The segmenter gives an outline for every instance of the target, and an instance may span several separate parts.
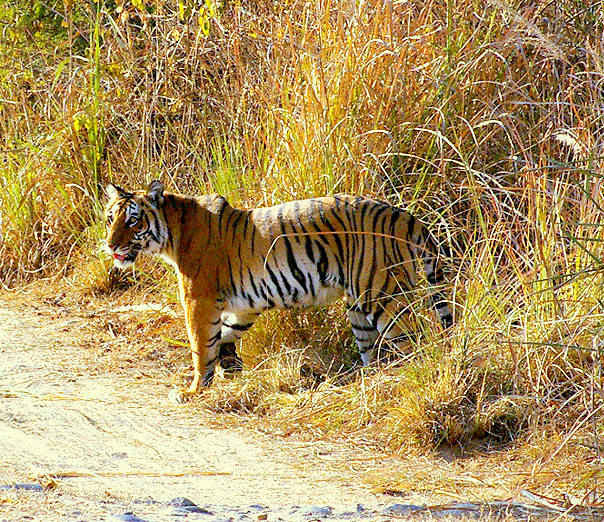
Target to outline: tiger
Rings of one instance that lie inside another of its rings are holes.
[[[130,267],[141,253],[158,255],[175,269],[191,351],[194,378],[187,390],[172,390],[171,399],[182,404],[212,383],[217,363],[227,375],[237,373],[244,367],[235,344],[264,310],[325,304],[345,296],[348,317],[363,366],[371,365],[382,345],[399,346],[407,337],[400,319],[410,312],[404,295],[418,284],[421,264],[432,290],[430,300],[445,330],[454,323],[449,304],[442,290],[444,278],[439,247],[424,224],[402,209],[377,200],[346,195],[336,195],[288,202],[270,207],[241,209],[231,206],[224,197],[216,194],[195,197],[166,192],[162,181],[154,180],[146,190],[130,192],[110,182],[105,189],[108,199],[105,211],[107,232],[106,245],[117,268]]]

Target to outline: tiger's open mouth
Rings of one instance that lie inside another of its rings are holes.
[[[137,252],[130,252],[125,254],[121,253],[113,252],[112,256],[114,260],[114,265],[119,268],[125,268],[134,263],[136,256]]]

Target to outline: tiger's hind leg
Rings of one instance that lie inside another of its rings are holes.
[[[222,314],[222,328],[221,343],[219,351],[219,363],[225,374],[232,375],[241,371],[243,367],[243,361],[237,353],[235,344],[240,338],[253,324],[258,315],[254,313],[248,314],[237,314],[230,312],[226,312]]]
[[[361,356],[363,366],[367,366],[373,361],[375,354],[375,343],[379,336],[379,332],[367,319],[366,314],[351,307],[347,313],[352,328],[353,334]]]
[[[409,312],[397,306],[395,302],[393,301],[387,303],[382,303],[372,312],[367,317],[367,321],[375,325],[380,335],[375,347],[376,357],[380,360],[388,360],[409,353],[409,343],[415,339],[415,335],[409,332],[409,328],[404,326],[409,323]]]

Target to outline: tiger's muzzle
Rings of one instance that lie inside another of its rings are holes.
[[[114,262],[114,266],[118,268],[125,268],[133,264],[140,250],[136,245],[129,245],[126,247],[116,247],[108,246],[109,252],[113,258]]]

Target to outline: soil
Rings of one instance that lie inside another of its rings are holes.
[[[119,518],[133,520],[138,517],[156,520],[173,517],[173,499],[185,498],[213,513],[214,517],[200,513],[203,520],[220,519],[230,509],[266,511],[303,506],[329,506],[335,510],[350,511],[378,509],[392,498],[373,494],[350,474],[351,447],[344,445],[296,441],[272,437],[233,423],[223,425],[201,408],[174,405],[168,400],[169,384],[142,378],[134,367],[117,372],[100,372],[78,334],[86,330],[87,319],[82,316],[53,316],[26,305],[0,299],[0,482],[0,519],[21,520],[29,517],[46,520]],[[358,449],[353,458],[362,460],[365,455]]]
[[[566,508],[530,506],[513,501],[467,503],[469,491],[459,489],[459,479],[472,480],[492,498],[509,498],[491,470],[482,474],[461,462],[450,470],[446,454],[433,459],[393,457],[359,445],[360,441],[342,442],[307,440],[268,433],[253,417],[216,414],[203,407],[203,397],[179,407],[168,399],[174,382],[169,373],[175,371],[178,383],[187,356],[176,348],[149,343],[149,331],[178,322],[173,313],[159,305],[144,305],[156,319],[133,325],[130,313],[141,319],[142,305],[121,306],[108,302],[103,306],[61,305],[65,295],[48,296],[36,299],[12,294],[0,294],[0,520],[121,520],[130,522],[176,520],[255,520],[284,521],[432,519],[502,519],[552,516],[565,518]],[[422,493],[382,489],[383,494],[371,491],[370,473],[380,473],[381,481],[406,471],[419,477],[432,473],[443,474],[458,492],[453,496],[437,491]]]

